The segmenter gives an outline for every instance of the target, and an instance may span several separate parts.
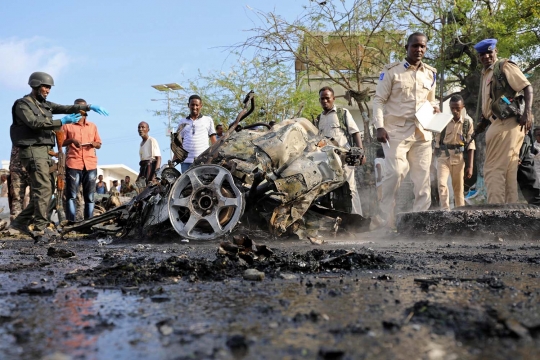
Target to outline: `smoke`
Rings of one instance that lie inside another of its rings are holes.
[[[0,85],[14,89],[27,88],[27,83],[29,75],[33,72],[38,71],[44,71],[56,77],[73,61],[64,48],[53,45],[49,40],[39,37],[34,37],[27,39],[18,39],[16,38],[0,39],[0,74]]]

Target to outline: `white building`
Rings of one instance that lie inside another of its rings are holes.
[[[112,164],[110,165],[102,165],[98,166],[97,173],[99,175],[103,175],[104,181],[107,185],[107,187],[109,190],[113,180],[118,180],[119,185],[123,179],[124,180],[126,176],[130,176],[133,184],[138,177],[138,172],[123,164]],[[9,171],[9,160],[1,160],[1,166],[0,170]]]
[[[125,165],[121,164],[113,164],[111,165],[102,165],[98,166],[97,173],[99,175],[103,175],[104,181],[107,185],[107,188],[110,189],[112,185],[112,180],[118,180],[118,184],[120,184],[122,179],[123,181],[127,175],[131,177],[131,183],[134,183],[138,176],[138,172]]]

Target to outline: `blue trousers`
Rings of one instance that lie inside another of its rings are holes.
[[[97,169],[90,170],[82,169],[84,170],[71,169],[66,167],[66,197],[67,201],[66,218],[68,220],[75,221],[76,217],[76,199],[80,184],[82,183],[84,203],[84,219],[90,219],[93,215],[95,186],[97,174]]]
[[[189,168],[190,166],[191,168],[192,163],[182,163],[180,164],[181,166],[181,172],[182,174],[186,172]]]

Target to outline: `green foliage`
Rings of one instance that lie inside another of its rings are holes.
[[[496,38],[499,57],[510,57],[520,65],[523,70],[531,70],[540,63],[540,22],[538,2],[534,0],[485,0],[481,1],[463,0],[448,2],[440,0],[433,1],[421,0],[402,0],[399,5],[402,10],[409,12],[408,21],[401,25],[424,32],[429,36],[429,51],[425,60],[438,68],[439,73],[445,72],[445,92],[457,86],[461,87],[469,113],[476,105],[480,67],[473,45],[484,38]]]
[[[395,55],[403,48],[403,30],[396,27],[396,19],[403,19],[408,12],[399,9],[396,5],[399,0],[342,0],[340,1],[307,1],[302,14],[292,21],[276,13],[259,11],[253,12],[258,21],[254,21],[254,27],[250,29],[250,37],[233,48],[243,50],[248,48],[265,59],[288,63],[294,62],[298,74],[312,79],[316,83],[333,86],[338,92],[350,91],[360,112],[369,114],[367,102],[373,93],[373,87],[383,66],[395,59]],[[367,143],[371,141],[368,121],[364,121],[364,138]]]
[[[294,75],[289,66],[279,62],[264,62],[256,58],[250,61],[241,59],[228,72],[214,71],[205,74],[199,71],[198,76],[187,81],[187,85],[177,98],[172,99],[173,106],[174,122],[188,115],[187,100],[190,95],[197,94],[203,99],[203,114],[211,116],[216,124],[221,123],[226,127],[235,120],[242,107],[242,102],[246,94],[252,89],[256,95],[256,110],[243,122],[247,124],[262,122],[279,121],[296,116],[301,109],[300,116],[310,118],[320,112],[317,94],[302,90],[296,86]]]

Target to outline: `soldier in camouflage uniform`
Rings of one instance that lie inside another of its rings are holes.
[[[38,236],[50,225],[49,214],[49,206],[53,192],[53,177],[50,173],[50,168],[53,164],[50,153],[56,141],[54,131],[60,129],[62,125],[78,122],[81,117],[80,111],[93,111],[107,116],[109,112],[96,105],[81,104],[75,105],[59,105],[46,100],[55,81],[49,74],[41,72],[35,72],[30,75],[28,83],[32,89],[31,93],[20,99],[16,100],[12,108],[12,123],[10,127],[10,135],[12,144],[20,148],[19,153],[19,159],[26,169],[30,180],[32,196],[29,204],[10,224],[10,229],[28,233],[32,230]],[[53,114],[71,114],[59,120],[53,119]]]
[[[30,179],[26,170],[19,159],[19,147],[15,146],[12,146],[9,169],[10,173],[8,180],[9,194],[10,220],[13,220],[24,208],[25,191],[28,186],[30,186]]]

